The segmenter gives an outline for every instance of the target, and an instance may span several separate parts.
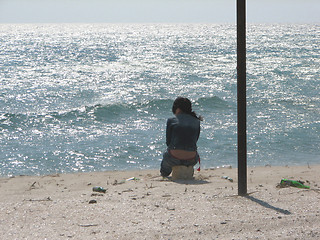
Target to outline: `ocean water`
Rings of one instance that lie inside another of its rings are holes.
[[[19,25],[5,24],[0,27],[0,176],[19,175],[37,175],[54,173],[140,169],[158,169],[165,148],[165,131],[166,119],[172,116],[171,109],[173,100],[179,95],[192,99],[194,110],[204,117],[198,145],[202,168],[226,165],[237,166],[237,132],[236,29],[236,25],[198,24],[24,24]],[[320,97],[319,93],[320,45],[320,25],[267,24],[263,25],[247,25],[247,102],[248,166],[320,164]]]

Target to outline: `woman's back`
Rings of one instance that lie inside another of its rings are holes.
[[[177,149],[181,150],[192,151],[197,151],[197,143],[200,133],[200,120],[188,114],[181,113],[173,117],[168,119],[167,123],[166,142],[169,150]]]

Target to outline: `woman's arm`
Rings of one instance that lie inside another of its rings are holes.
[[[172,119],[168,119],[167,121],[166,130],[166,145],[169,146],[171,141],[172,133],[172,121],[173,123]]]

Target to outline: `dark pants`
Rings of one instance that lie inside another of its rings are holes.
[[[182,166],[180,165],[187,166],[192,166],[196,165],[199,160],[199,156],[197,152],[196,156],[191,160],[182,160],[174,158],[169,152],[168,149],[163,155],[163,159],[161,163],[161,168],[160,170],[161,176],[166,177],[170,175],[172,171],[172,167],[175,166]]]

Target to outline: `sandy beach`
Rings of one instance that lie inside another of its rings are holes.
[[[320,192],[320,165],[315,166],[281,167],[266,166],[248,169],[248,196],[244,197],[237,196],[237,168],[225,168],[205,169],[195,173],[195,179],[191,181],[173,181],[160,177],[158,170],[96,172],[68,174],[59,174],[44,176],[19,176],[8,178],[0,178],[0,229],[1,239],[320,239],[320,212],[319,208]],[[302,189],[293,187],[277,188],[282,178],[304,181],[311,189]],[[106,189],[106,193],[92,192],[93,186],[100,186]]]

